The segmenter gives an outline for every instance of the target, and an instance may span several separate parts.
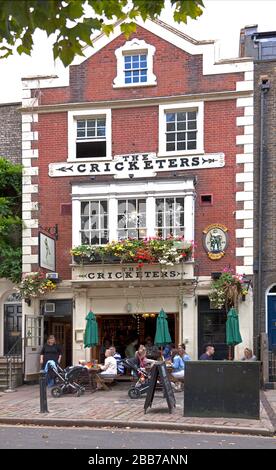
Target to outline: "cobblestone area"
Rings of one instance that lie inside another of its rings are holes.
[[[105,425],[139,427],[146,427],[168,429],[185,429],[210,430],[222,432],[230,432],[260,434],[273,433],[272,419],[270,420],[263,404],[260,405],[260,420],[224,418],[197,418],[183,417],[183,392],[175,393],[176,401],[176,407],[170,415],[166,402],[160,391],[156,391],[152,406],[145,415],[144,410],[144,397],[134,401],[128,398],[127,392],[129,385],[121,383],[114,386],[108,391],[98,391],[94,393],[86,392],[81,398],[70,394],[64,395],[59,398],[53,398],[48,390],[48,413],[40,413],[39,385],[26,385],[19,388],[13,393],[0,393],[0,422],[28,422],[37,420],[37,424],[45,424],[49,423],[59,425]],[[269,391],[267,396],[276,410],[276,391]]]

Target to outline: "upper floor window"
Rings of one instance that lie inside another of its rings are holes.
[[[204,153],[203,144],[203,103],[201,102],[194,103],[165,105],[159,105],[159,156],[166,155],[179,155],[200,153]]]
[[[156,216],[156,231],[157,235],[163,238],[167,238],[169,236],[184,236],[184,197],[166,197],[164,198],[156,198],[155,202],[156,208],[155,212]]]
[[[72,188],[73,230],[72,235],[74,247],[83,244],[99,245],[118,240],[130,238],[141,239],[159,236],[163,238],[170,236],[184,236],[186,240],[194,240],[194,199],[195,191],[193,178],[167,180],[162,182],[158,181],[113,182],[87,184],[73,183]]]
[[[173,112],[175,113],[167,112],[166,115],[166,151],[188,150],[192,150],[196,149],[197,139],[197,111],[181,111],[179,112]]]
[[[81,244],[98,245],[104,244],[108,243],[109,239],[108,226],[108,202],[105,200],[93,200],[91,201],[87,201],[81,202]]]
[[[113,87],[116,88],[120,87],[139,86],[149,86],[156,85],[156,77],[153,73],[153,58],[155,51],[155,47],[146,43],[144,40],[134,39],[132,41],[128,41],[121,47],[114,52],[117,58],[117,75],[114,81]]]
[[[118,202],[118,239],[136,238],[138,239],[145,238],[147,234],[146,223],[146,199],[119,199]]]
[[[126,84],[147,82],[147,54],[141,54],[139,55],[124,55],[124,64],[125,82]]]
[[[91,158],[92,156],[97,157],[106,157],[106,121],[105,117],[99,117],[94,119],[87,119],[77,120],[77,128],[76,151],[76,157],[82,159]]]
[[[101,109],[97,110],[86,109],[88,110],[74,111],[68,111],[68,161],[102,159],[111,159],[111,109]]]

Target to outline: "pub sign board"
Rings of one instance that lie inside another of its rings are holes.
[[[144,414],[150,406],[151,407],[155,392],[158,381],[158,377],[162,388],[163,394],[166,399],[168,408],[171,414],[173,409],[176,405],[176,403],[173,390],[171,384],[165,362],[161,362],[154,366],[151,371],[150,381],[144,406]]]
[[[55,239],[51,237],[50,236],[40,232],[39,235],[39,266],[42,268],[48,269],[50,271],[55,271],[56,267],[55,241]]]
[[[205,154],[173,157],[157,157],[155,153],[144,153],[140,154],[120,155],[115,156],[113,160],[109,161],[99,161],[95,162],[87,161],[49,163],[49,177],[80,176],[112,175],[116,178],[128,178],[153,177],[160,172],[191,170],[192,169],[217,168],[225,166],[225,157],[224,153]]]

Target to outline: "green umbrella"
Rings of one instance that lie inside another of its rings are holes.
[[[167,315],[166,314],[162,308],[157,318],[156,334],[155,335],[154,344],[158,346],[164,346],[167,344],[172,342],[168,327]]]
[[[84,348],[91,347],[98,345],[99,340],[98,337],[98,327],[95,315],[92,311],[89,311],[88,315],[86,317],[86,322],[87,320],[84,336]]]
[[[226,330],[226,343],[230,346],[234,346],[242,342],[242,340],[239,329],[239,320],[237,312],[235,308],[231,308],[228,313],[227,315]]]

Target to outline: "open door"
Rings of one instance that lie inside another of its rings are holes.
[[[36,379],[39,373],[40,369],[40,354],[43,344],[44,322],[43,316],[28,316],[28,314],[25,318],[25,364],[24,379],[27,381]]]

